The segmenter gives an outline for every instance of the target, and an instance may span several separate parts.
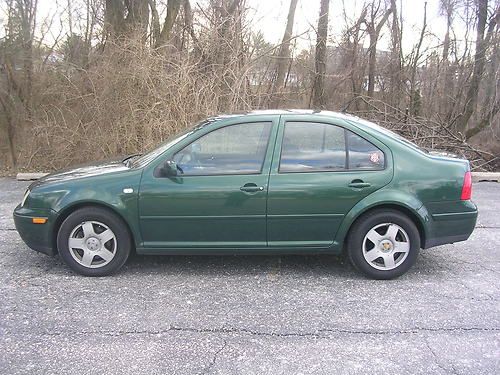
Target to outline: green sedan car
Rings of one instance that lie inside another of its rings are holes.
[[[390,279],[405,273],[416,261],[419,249],[467,240],[476,225],[477,209],[471,199],[471,175],[468,161],[449,155],[428,152],[394,133],[357,117],[331,112],[281,110],[277,111],[259,111],[209,118],[183,133],[175,136],[148,153],[110,162],[95,163],[53,173],[33,183],[14,212],[16,228],[28,246],[47,255],[58,254],[75,272],[90,276],[103,276],[118,271],[133,250],[141,254],[237,254],[318,253],[339,254],[345,251],[356,268],[367,276],[378,279]]]

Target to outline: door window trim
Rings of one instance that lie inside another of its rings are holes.
[[[341,125],[317,121],[297,120],[283,121],[283,131],[282,131],[277,173],[282,174],[314,173],[344,173],[367,172],[379,172],[387,169],[387,157],[386,152],[365,137],[352,130]],[[308,123],[335,126],[344,130],[344,135],[345,149],[346,154],[345,169],[321,169],[298,171],[281,171],[281,160],[283,152],[283,148],[286,124],[288,123]],[[378,149],[384,156],[384,164],[382,168],[373,169],[363,168],[358,168],[354,169],[348,168],[349,155],[348,130],[357,136],[358,136]]]
[[[205,177],[228,176],[255,176],[262,175],[265,162],[268,157],[270,142],[273,135],[273,128],[278,125],[271,119],[266,120],[260,120],[248,121],[223,125],[207,132],[199,136],[183,146],[182,148],[176,151],[168,157],[171,159],[177,154],[198,140],[207,135],[215,131],[228,127],[240,125],[262,123],[266,123],[270,125],[270,129],[268,137],[266,144],[264,148],[265,152],[258,172],[247,172],[243,171],[239,173],[233,173],[235,172],[228,173],[206,174],[181,174],[174,177],[180,178],[189,177]],[[159,163],[155,168],[155,170],[161,167],[163,163]],[[159,177],[154,174],[154,178],[165,178],[163,177]]]

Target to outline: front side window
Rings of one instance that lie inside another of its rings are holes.
[[[385,164],[384,153],[370,142],[354,133],[341,127],[328,124],[300,122],[289,122],[285,125],[279,169],[280,173],[301,172],[341,171],[352,170],[379,170],[384,168]]]
[[[260,123],[251,123],[228,126],[213,131],[201,137],[174,155],[174,159],[182,175],[216,175],[239,174],[256,174],[261,172],[272,126],[272,122],[264,122]]]

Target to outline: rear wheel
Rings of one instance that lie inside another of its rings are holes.
[[[126,226],[122,219],[108,210],[97,207],[85,207],[74,212],[65,219],[58,231],[57,242],[58,249],[61,257],[68,266],[76,272],[88,276],[106,276],[116,271],[126,262],[131,250],[131,239]]]
[[[347,244],[348,253],[352,264],[359,270],[369,277],[376,279],[391,279],[406,273],[415,262],[420,248],[420,236],[417,228],[413,221],[401,212],[394,210],[376,210],[363,216],[356,221],[349,234]]]

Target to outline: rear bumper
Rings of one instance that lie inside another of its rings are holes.
[[[55,219],[55,211],[48,209],[38,209],[22,207],[19,204],[15,209],[13,215],[15,226],[20,236],[27,246],[34,250],[51,256],[56,254],[57,252],[53,246],[52,236]],[[47,222],[44,224],[33,224],[33,217],[42,217],[47,218]]]
[[[428,248],[445,244],[463,241],[467,240],[473,232],[476,224],[478,213],[477,208],[473,202],[469,201],[465,201],[464,204],[468,210],[466,211],[445,213],[435,213],[430,215],[429,234],[425,241],[423,248]]]

